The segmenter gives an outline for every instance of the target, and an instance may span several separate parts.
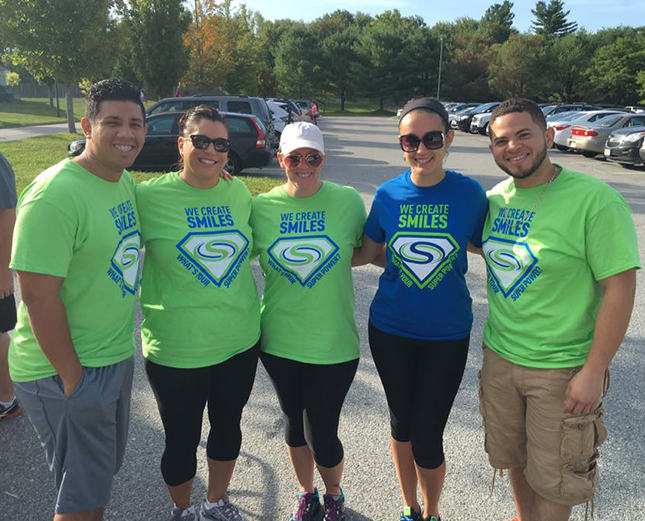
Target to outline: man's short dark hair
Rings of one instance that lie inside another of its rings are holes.
[[[491,129],[494,122],[497,118],[508,114],[522,112],[528,113],[532,119],[542,130],[546,130],[547,127],[545,117],[539,106],[533,101],[523,98],[512,98],[503,102],[492,111],[491,119],[489,124]],[[492,140],[492,132],[490,135]]]
[[[124,80],[114,79],[107,79],[94,83],[91,87],[86,97],[85,117],[93,122],[100,109],[100,103],[104,101],[130,101],[140,106],[145,123],[145,109],[141,99],[141,89],[132,83]]]

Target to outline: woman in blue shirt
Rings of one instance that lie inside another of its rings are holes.
[[[481,247],[481,235],[488,204],[484,190],[476,181],[450,170],[444,170],[443,163],[454,136],[448,122],[448,115],[442,104],[430,97],[409,102],[402,110],[398,140],[410,169],[377,189],[365,228],[362,248],[356,251],[354,265],[377,261],[385,246],[385,268],[370,310],[369,337],[371,351],[385,391],[390,411],[392,453],[404,504],[400,521],[440,521],[438,505],[446,470],[443,448],[443,432],[464,372],[472,323],[471,300],[465,280],[468,242]],[[423,513],[417,498],[417,485],[422,491]]]

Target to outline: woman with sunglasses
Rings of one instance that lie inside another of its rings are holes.
[[[165,431],[166,442],[161,462],[161,471],[174,505],[171,512],[172,520],[191,521],[200,517],[191,503],[191,491],[197,464],[196,453],[201,437],[203,411],[207,404],[210,428],[206,450],[209,475],[207,495],[201,506],[201,520],[244,521],[238,510],[229,500],[227,492],[241,445],[240,419],[254,382],[259,352],[260,320],[258,296],[249,261],[253,245],[250,225],[251,195],[245,184],[237,179],[221,183],[221,176],[230,146],[226,122],[216,109],[202,105],[190,109],[180,118],[178,144],[183,169],[138,185],[137,196],[142,236],[146,251],[140,299],[144,319],[141,328],[146,373],[156,398]]]
[[[476,181],[443,167],[445,156],[455,136],[448,123],[448,114],[442,104],[430,97],[409,102],[403,109],[399,123],[399,142],[410,170],[378,187],[366,225],[362,248],[355,253],[354,265],[376,261],[384,264],[382,256],[385,247],[385,268],[370,310],[369,337],[371,351],[385,391],[390,413],[392,453],[404,505],[400,521],[439,520],[439,501],[446,471],[443,447],[443,432],[464,372],[472,323],[471,300],[465,280],[468,241],[481,247],[481,235],[488,205],[484,190]],[[423,513],[417,498],[417,486],[423,497]]]
[[[322,132],[312,123],[297,122],[286,126],[281,136],[278,160],[286,175],[286,183],[254,199],[251,221],[256,247],[265,279],[265,286],[262,298],[262,345],[261,359],[275,387],[286,424],[285,435],[287,450],[299,487],[296,507],[289,520],[294,521],[320,520],[331,521],[344,520],[344,496],[340,486],[345,452],[337,434],[342,405],[357,370],[359,354],[359,339],[354,317],[354,297],[351,270],[351,260],[354,249],[360,242],[365,216],[364,203],[355,189],[324,181],[320,177],[326,160]],[[321,509],[320,497],[314,482],[314,466],[318,471],[326,488]]]

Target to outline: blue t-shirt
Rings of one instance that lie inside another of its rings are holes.
[[[471,298],[465,280],[467,269],[467,240],[480,248],[482,231],[488,207],[486,195],[479,183],[454,171],[447,171],[444,179],[436,185],[429,187],[415,186],[408,171],[378,187],[364,230],[373,241],[387,244],[387,265],[379,281],[379,287],[370,309],[370,320],[377,329],[394,335],[425,340],[457,340],[469,335],[472,324]]]

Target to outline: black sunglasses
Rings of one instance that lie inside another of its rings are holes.
[[[215,151],[218,152],[227,152],[230,150],[231,144],[230,140],[223,138],[218,138],[212,139],[205,135],[198,135],[190,135],[191,140],[194,147],[201,150],[207,150],[210,144],[212,143]]]
[[[417,151],[421,142],[423,142],[425,148],[432,150],[441,149],[444,145],[444,133],[440,131],[429,131],[421,138],[413,134],[410,134],[399,136],[400,147],[405,152],[413,152]]]

